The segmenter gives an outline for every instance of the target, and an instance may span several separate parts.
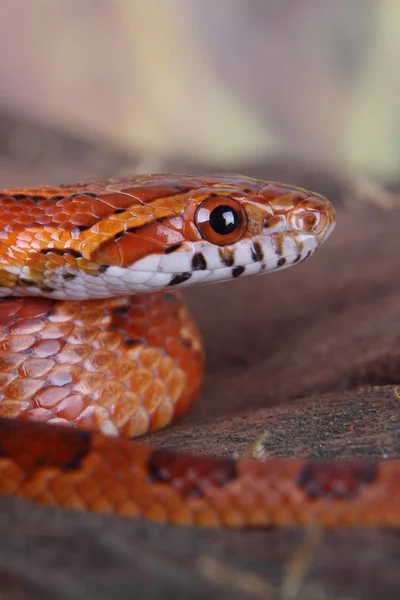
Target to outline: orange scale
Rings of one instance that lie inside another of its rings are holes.
[[[150,417],[150,429],[154,431],[165,427],[171,423],[174,417],[174,405],[169,397],[165,397],[161,402],[153,413]]]
[[[104,221],[100,221],[94,224],[91,231],[94,233],[105,235],[108,237],[112,237],[124,231],[125,229],[126,223],[125,219],[122,223],[120,220],[108,220]]]
[[[10,206],[8,212],[12,215],[18,216],[19,215],[24,213],[24,211],[22,207],[17,204],[15,204]]]
[[[98,338],[100,345],[105,347],[111,351],[116,350],[122,343],[122,335],[117,332],[110,332],[106,331],[100,333]]]
[[[181,369],[176,369],[173,373],[169,382],[168,383],[169,396],[171,397],[172,402],[176,402],[183,393],[185,389],[187,376]]]
[[[58,254],[50,252],[49,251],[46,255],[46,264],[47,264],[49,268],[54,268],[54,266],[63,266],[65,265],[65,261],[63,256],[61,256]]]
[[[61,387],[72,382],[78,380],[79,375],[82,371],[82,368],[75,365],[58,365],[53,368],[49,374],[47,380],[52,385]]]
[[[142,321],[128,324],[125,330],[126,338],[131,339],[140,339],[147,335],[146,334],[148,330],[149,325],[144,320]]]
[[[84,409],[84,411],[73,421],[78,428],[89,430],[97,429],[105,433],[117,433],[115,426],[111,423],[108,411],[102,407],[91,405]]]
[[[4,397],[8,400],[12,400],[17,401],[27,400],[33,397],[38,390],[45,384],[44,380],[29,378],[19,378],[14,380],[6,386],[3,390]]]
[[[53,408],[66,397],[69,393],[69,389],[65,387],[46,386],[39,391],[33,395],[32,400],[36,406],[47,409]]]
[[[70,221],[70,215],[65,212],[58,212],[55,214],[53,214],[53,222],[57,223],[58,224],[66,223]]]
[[[36,333],[40,331],[44,328],[45,324],[44,319],[36,318],[32,318],[28,319],[21,319],[14,325],[10,329],[10,333],[14,335],[15,334],[32,334]]]
[[[161,359],[161,351],[158,349],[149,347],[142,350],[139,356],[140,365],[144,367],[151,370],[156,368]]]
[[[18,353],[0,352],[0,373],[2,373],[15,370],[19,365],[25,361],[25,357],[22,353]]]
[[[140,368],[135,371],[133,378],[132,384],[132,388],[139,394],[143,394],[153,381],[154,377],[153,373],[147,369]]]
[[[105,350],[96,350],[90,354],[85,362],[85,367],[87,370],[100,371],[104,371],[108,370],[110,366],[115,360],[115,353]]]
[[[127,422],[121,428],[119,433],[128,439],[138,437],[145,434],[149,431],[150,427],[150,423],[149,416],[145,410],[142,407],[137,410]]]
[[[160,311],[156,311],[152,310],[148,317],[148,322],[151,323],[152,327],[160,327],[164,325],[165,325],[166,319],[166,315],[164,314],[160,314]]]
[[[36,217],[36,222],[40,225],[48,225],[53,222],[52,218],[49,214],[43,213]]]
[[[15,317],[11,316],[4,316],[0,315],[0,325],[8,328],[9,327],[14,323],[15,323]],[[1,279],[0,281],[0,287],[1,285]]]
[[[23,412],[20,416],[21,419],[31,420],[36,421],[47,422],[53,415],[52,411],[47,410],[43,408],[33,408]]]
[[[47,340],[54,339],[63,338],[67,337],[73,328],[73,324],[64,322],[62,323],[53,323],[49,320],[44,329],[40,333],[39,337],[43,339],[49,339]]]
[[[81,226],[90,227],[93,225],[97,222],[97,218],[89,214],[74,214],[69,217],[70,221],[73,225]]]
[[[23,305],[19,311],[18,316],[22,318],[30,318],[42,316],[46,315],[51,309],[54,303],[52,300],[43,298],[29,298],[29,301],[23,301]],[[4,304],[2,302],[2,313],[4,309]]]
[[[74,344],[89,343],[94,341],[97,337],[99,332],[97,327],[83,327],[78,329],[74,329],[73,333],[68,336],[68,342]]]
[[[61,302],[56,306],[56,310],[49,315],[48,320],[51,322],[64,322],[76,319],[82,310],[81,306],[77,304],[70,302]]]
[[[102,388],[99,400],[99,404],[107,408],[114,406],[123,396],[125,400],[127,394],[125,386],[121,382],[114,380],[109,380],[104,383]],[[131,395],[131,392],[127,393]]]
[[[158,367],[158,377],[166,381],[170,379],[176,366],[176,361],[168,356],[164,356],[161,360]]]
[[[90,213],[94,216],[100,219],[107,217],[113,214],[114,210],[110,205],[103,201],[98,198],[92,199],[90,209]]]
[[[9,384],[16,379],[17,375],[14,373],[1,373],[0,371],[0,388],[2,391],[0,395],[0,401],[3,401],[4,397],[5,397],[4,392],[4,388]]]
[[[83,195],[81,196],[75,197],[73,202],[68,207],[68,211],[65,206],[64,209],[65,211],[72,215],[81,214],[83,213],[87,215],[92,216],[90,211],[91,205],[90,201],[88,196]]]
[[[143,398],[143,407],[147,410],[149,414],[152,414],[166,397],[168,393],[167,388],[164,382],[158,379],[154,379],[147,388],[144,393]]]
[[[136,363],[131,361],[125,360],[120,360],[111,365],[110,367],[108,375],[117,379],[122,382],[124,382],[132,378],[134,373],[138,367]]]
[[[92,347],[89,345],[83,345],[67,345],[57,354],[56,359],[58,364],[73,364],[81,362],[92,352]]]
[[[35,220],[36,220],[38,216],[42,215],[43,211],[38,207],[37,207],[36,203],[33,203],[33,206],[29,208],[29,210],[28,211],[31,216],[35,218]]]
[[[79,393],[90,395],[95,394],[104,384],[105,379],[103,373],[93,372],[85,372],[80,375],[79,380],[74,383],[72,387],[73,391]]]
[[[126,393],[123,398],[122,398],[115,403],[112,408],[112,417],[113,421],[118,428],[121,428],[132,416],[141,406],[141,400],[138,394],[134,393]]]
[[[8,299],[2,300],[1,309],[1,316],[3,317],[16,315],[16,313],[20,311],[23,307],[26,301],[20,298],[16,299]]]
[[[17,222],[18,223],[22,225],[29,225],[35,222],[34,218],[30,215],[26,213],[25,214],[19,215],[16,220]]]
[[[54,425],[59,425],[66,426],[70,425],[69,421],[65,419],[61,418],[52,418],[48,420],[48,423]]]
[[[62,202],[66,200],[60,200],[55,203],[52,201],[46,201],[41,204],[41,207],[43,207],[46,213],[52,216],[60,212],[61,212],[62,206]]]
[[[4,400],[0,402],[0,416],[6,418],[16,418],[20,417],[22,413],[26,410],[30,409],[31,405],[29,401],[10,401]]]
[[[155,328],[151,328],[146,334],[146,340],[149,346],[160,347],[164,347],[165,343],[165,334],[159,329]]]
[[[173,337],[168,337],[165,344],[165,349],[167,353],[168,354],[173,357],[180,357],[182,354],[184,350],[179,340]]]
[[[13,352],[21,352],[27,350],[33,346],[36,340],[35,336],[31,335],[16,335],[7,338],[0,343],[0,350],[3,350]]]
[[[76,266],[76,258],[72,255],[68,253],[63,255],[63,259],[66,265],[72,266]]]
[[[80,394],[74,394],[68,396],[60,401],[54,412],[59,417],[68,421],[72,421],[76,419],[83,411],[86,408],[90,405],[90,400],[87,396]]]
[[[54,360],[43,358],[37,358],[33,359],[25,360],[18,370],[18,374],[22,377],[30,377],[37,378],[42,377],[48,373],[54,366],[56,364]],[[21,362],[25,358],[21,356]],[[2,369],[0,361],[0,371]]]
[[[75,320],[77,325],[81,325],[86,326],[100,324],[105,316],[105,311],[101,308],[92,306],[94,307],[85,307],[85,310],[80,312],[80,314],[76,316]]]
[[[41,340],[32,345],[31,351],[33,356],[40,358],[44,358],[55,355],[61,350],[63,344],[60,340],[52,339]]]

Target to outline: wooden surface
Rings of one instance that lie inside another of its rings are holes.
[[[400,270],[400,212],[365,207],[361,210],[340,209],[337,229],[318,255],[294,269],[272,275],[188,291],[187,297],[205,338],[208,357],[208,373],[200,403],[185,419],[170,429],[151,436],[152,441],[170,447],[224,456],[257,455],[262,459],[284,456],[343,457],[357,456],[400,457]],[[398,599],[400,587],[400,541],[399,532],[362,530],[325,532],[303,529],[231,532],[181,528],[134,520],[101,517],[39,507],[23,501],[3,497],[0,501],[0,599],[115,599],[235,599],[254,598],[321,600],[345,598],[353,600]],[[20,168],[20,184],[27,184],[26,169],[14,165],[13,182],[16,186]],[[30,181],[36,183],[52,173],[45,163]],[[73,168],[66,158],[66,173],[69,177]],[[57,177],[61,182],[62,166],[58,166]],[[335,199],[341,185],[334,183]],[[0,173],[7,175],[4,160]],[[329,193],[327,181],[321,193]],[[265,168],[264,177],[273,177]]]

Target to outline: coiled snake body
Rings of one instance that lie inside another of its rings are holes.
[[[67,508],[145,517],[175,523],[233,527],[282,525],[315,522],[325,525],[400,525],[399,461],[308,462],[303,460],[241,461],[179,454],[126,440],[166,425],[186,411],[200,391],[203,369],[203,352],[200,337],[176,288],[190,284],[225,280],[282,269],[304,260],[324,241],[334,227],[335,214],[328,200],[298,188],[231,175],[204,176],[145,175],[65,186],[0,191],[0,492]]]

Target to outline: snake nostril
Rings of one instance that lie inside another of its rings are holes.
[[[305,215],[303,220],[305,228],[309,230],[313,229],[317,224],[318,220],[318,219],[315,213],[309,213]]]

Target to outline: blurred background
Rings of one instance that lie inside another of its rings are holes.
[[[324,193],[335,178],[372,178],[395,186],[400,179],[400,4],[399,0],[138,0],[2,0],[0,7],[0,187],[47,183],[148,171],[238,171],[262,177],[311,186]]]

